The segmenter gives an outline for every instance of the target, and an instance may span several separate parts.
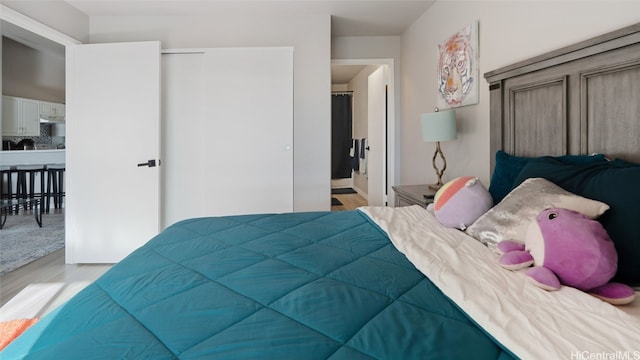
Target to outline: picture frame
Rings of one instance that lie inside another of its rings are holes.
[[[437,107],[440,109],[446,109],[475,104],[479,102],[478,95],[479,70],[478,61],[479,56],[478,41],[478,31],[479,23],[475,21],[449,37],[438,45],[437,74]]]

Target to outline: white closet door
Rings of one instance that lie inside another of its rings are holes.
[[[214,49],[207,52],[206,78],[209,80],[205,89],[207,96],[204,132],[210,136],[205,147],[204,171],[205,187],[205,213],[213,215],[273,212],[287,212],[293,210],[293,54],[291,48],[239,48],[235,49]]]
[[[191,217],[293,211],[293,48],[226,48],[204,50],[199,54],[163,54],[165,79],[164,88],[166,161],[163,165],[166,175],[164,225],[169,225],[179,220]]]
[[[162,168],[163,203],[162,210],[164,227],[168,226],[181,219],[202,216],[203,212],[202,190],[204,185],[203,170],[202,164],[205,153],[204,144],[206,137],[203,130],[203,113],[205,102],[203,88],[206,81],[203,75],[204,53],[176,53],[162,55],[162,127],[163,131]]]
[[[137,166],[151,160],[158,161],[160,148],[160,42],[152,42],[80,45],[67,47],[67,164],[68,180],[66,225],[70,228],[67,232],[68,251],[73,251],[71,263],[112,263],[118,261],[149,240],[159,231],[160,171],[157,166]]]

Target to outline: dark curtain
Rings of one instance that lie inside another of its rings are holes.
[[[331,159],[332,179],[351,178],[351,171],[352,167],[350,154],[350,150],[352,142],[352,96],[349,94],[333,94],[332,99],[332,155]]]

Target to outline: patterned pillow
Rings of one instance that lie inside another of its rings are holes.
[[[609,209],[608,205],[602,202],[585,198],[568,192],[551,182],[541,178],[529,178],[508,194],[503,200],[475,221],[465,232],[489,247],[493,252],[497,243],[504,240],[511,240],[523,242],[529,223],[542,211],[547,208],[554,207],[568,208],[579,212],[590,218],[595,219]]]

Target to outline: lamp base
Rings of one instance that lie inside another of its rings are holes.
[[[432,160],[432,164],[438,178],[438,179],[436,184],[429,185],[429,189],[437,191],[444,185],[442,181],[442,176],[447,167],[446,159],[441,149],[439,140],[436,144],[436,150],[434,153]],[[443,164],[442,169],[439,169],[436,163],[436,160],[439,155],[441,159]]]

